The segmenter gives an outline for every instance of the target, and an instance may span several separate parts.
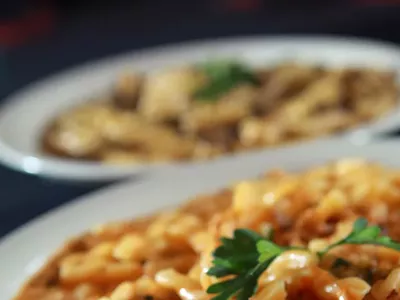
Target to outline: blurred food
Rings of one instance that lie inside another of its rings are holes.
[[[52,120],[43,134],[42,147],[45,153],[57,156],[122,164],[178,160],[209,159],[222,154],[277,145],[339,132],[360,124],[377,119],[392,110],[397,104],[398,89],[394,72],[364,68],[348,68],[336,69],[327,67],[286,63],[274,67],[253,69],[236,62],[222,61],[169,69],[152,74],[124,74],[117,79],[111,95],[104,100],[95,99],[63,113]]]

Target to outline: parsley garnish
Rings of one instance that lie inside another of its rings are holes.
[[[221,245],[213,253],[214,258],[212,267],[208,270],[207,275],[219,278],[228,277],[228,279],[212,285],[207,289],[207,293],[216,295],[211,300],[226,300],[234,297],[238,300],[247,300],[256,292],[258,280],[261,275],[275,259],[285,251],[293,249],[303,249],[294,247],[282,247],[269,240],[272,235],[272,231],[269,237],[263,237],[254,231],[245,229],[236,229],[232,238],[221,238]],[[318,252],[320,259],[330,250],[338,246],[346,244],[372,244],[394,249],[400,251],[400,244],[381,234],[381,230],[377,225],[368,226],[368,220],[361,218],[354,223],[352,232],[345,238],[329,246],[325,250]],[[339,265],[347,265],[347,261],[343,260],[338,262]]]
[[[366,244],[382,246],[388,248],[400,251],[400,244],[392,240],[387,236],[382,236],[380,227],[376,225],[368,226],[368,221],[364,218],[359,218],[354,223],[352,232],[348,236],[337,242],[328,246],[325,250],[318,252],[318,255],[321,257],[329,251],[334,248],[346,244]]]
[[[245,229],[236,229],[232,238],[221,238],[221,245],[213,252],[214,258],[213,262],[214,266],[209,269],[206,274],[219,278],[231,275],[236,275],[236,277],[212,285],[208,288],[207,293],[219,294],[212,299],[219,300],[229,299],[234,296],[239,300],[246,300],[253,295],[257,288],[257,281],[259,277],[276,257],[284,251],[283,248],[265,239],[260,235],[253,231]]]
[[[221,96],[229,91],[240,83],[249,83],[255,85],[259,84],[255,75],[246,67],[236,62],[222,61],[217,62],[212,62],[201,65],[198,68],[205,74],[209,81],[205,86],[196,91],[194,95],[195,99],[207,101],[212,101],[216,100]]]

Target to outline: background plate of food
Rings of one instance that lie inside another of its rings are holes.
[[[400,161],[396,155],[400,142],[391,141],[358,146],[342,141],[313,142],[311,151],[309,145],[302,144],[296,149],[271,150],[269,157],[256,152],[247,156],[241,161],[228,162],[220,160],[208,165],[200,165],[166,174],[157,174],[148,180],[120,183],[88,195],[54,210],[32,221],[0,241],[0,288],[4,299],[11,299],[20,291],[19,299],[55,299],[90,300],[112,295],[111,299],[139,299],[150,297],[154,299],[208,299],[204,290],[216,280],[201,273],[202,267],[210,268],[210,253],[217,245],[212,237],[230,236],[235,228],[242,228],[253,237],[261,233],[272,241],[270,254],[282,256],[266,270],[269,279],[260,283],[256,299],[299,299],[265,297],[269,292],[292,293],[298,291],[293,287],[286,291],[275,282],[285,280],[293,284],[295,278],[305,278],[306,286],[300,286],[307,295],[318,295],[309,299],[336,299],[330,294],[325,296],[323,290],[340,293],[338,299],[383,299],[395,290],[398,294],[398,277],[399,245],[388,238],[382,238],[380,234],[399,240],[398,226],[400,199]],[[251,283],[249,291],[241,282],[233,292],[253,292]],[[296,245],[296,249],[287,248],[291,253],[283,253],[282,245]],[[354,224],[358,224],[354,234],[338,245],[352,230]],[[377,224],[381,226],[370,229],[361,217],[366,218],[370,225]],[[380,297],[362,298],[371,291]],[[328,285],[335,285],[335,290],[324,289]],[[388,278],[391,282],[375,284]],[[272,283],[271,290],[266,289],[267,283]],[[276,233],[272,239],[271,225]],[[316,273],[312,280],[306,276]],[[349,292],[353,297],[343,298]],[[247,266],[239,271],[247,272]],[[176,206],[184,204],[178,211]]]
[[[254,37],[195,42],[143,50],[84,65],[34,84],[11,96],[0,111],[0,159],[4,164],[21,171],[59,179],[78,180],[111,180],[142,173],[165,165],[179,166],[226,157],[241,159],[252,151],[268,151],[272,148],[296,144],[313,139],[341,134],[350,138],[354,132],[366,138],[397,128],[400,122],[398,100],[398,70],[400,66],[400,50],[393,45],[358,39],[319,37],[288,37]]]

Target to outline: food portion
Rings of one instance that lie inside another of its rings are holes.
[[[111,94],[88,102],[63,113],[52,120],[43,134],[41,147],[44,152],[56,156],[118,164],[137,164],[154,162],[210,159],[223,154],[272,146],[339,132],[360,124],[374,120],[389,112],[397,105],[398,89],[394,72],[362,68],[335,69],[326,67],[288,63],[268,68],[251,68],[236,62],[213,62],[205,64],[168,69],[152,74],[127,74],[118,79]]]
[[[15,300],[171,300],[175,299],[192,300],[262,299],[281,300],[396,300],[400,299],[400,196],[400,172],[358,159],[345,159],[296,174],[279,171],[271,171],[257,179],[239,182],[229,188],[215,194],[199,196],[178,209],[136,221],[107,224],[95,227],[91,231],[69,243],[40,271],[25,285]]]

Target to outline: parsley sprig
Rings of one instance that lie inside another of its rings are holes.
[[[257,281],[260,276],[275,258],[284,251],[284,248],[272,243],[257,233],[253,231],[245,229],[236,229],[232,238],[221,238],[221,245],[214,252],[214,258],[213,262],[214,266],[209,269],[207,274],[219,278],[231,275],[236,275],[236,277],[214,284],[208,288],[207,293],[219,294],[212,299],[219,300],[229,299],[234,296],[239,300],[246,300],[254,294],[257,288]]]
[[[203,101],[216,101],[218,98],[232,89],[236,86],[242,83],[247,83],[257,85],[258,81],[255,75],[246,67],[238,62],[226,61],[218,61],[202,64],[197,67],[205,74],[208,79],[208,83],[195,92],[194,98]]]
[[[226,300],[234,297],[238,300],[248,300],[257,290],[258,279],[261,275],[277,257],[287,250],[296,249],[308,250],[306,248],[290,247],[283,247],[278,245],[271,241],[272,231],[269,236],[264,237],[251,230],[243,229],[236,229],[232,238],[221,237],[221,244],[213,253],[214,258],[212,267],[208,270],[207,275],[219,278],[227,278],[226,280],[213,284],[208,288],[207,293],[214,294],[213,300]],[[332,249],[339,246],[347,244],[368,244],[381,246],[394,249],[400,251],[400,244],[381,234],[381,230],[377,225],[368,226],[368,222],[365,218],[360,218],[353,224],[353,229],[349,235],[341,240],[329,246],[322,251],[318,252],[319,257],[321,258]]]
[[[342,239],[330,245],[322,251],[318,252],[318,254],[320,257],[324,256],[327,252],[336,247],[346,244],[365,244],[381,246],[392,249],[400,251],[400,243],[394,242],[391,238],[387,236],[383,236],[380,227],[376,225],[368,226],[368,221],[364,218],[360,218],[355,221],[353,225],[353,229],[349,235]]]

